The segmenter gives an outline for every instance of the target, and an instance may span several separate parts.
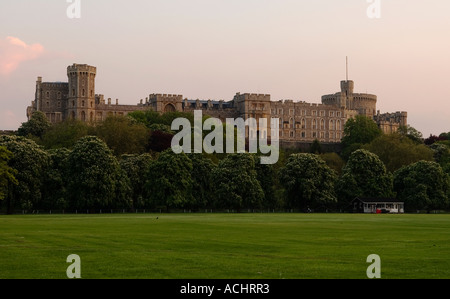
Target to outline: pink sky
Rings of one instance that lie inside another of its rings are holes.
[[[381,0],[381,19],[370,19],[366,14],[370,4],[365,0],[163,0],[139,0],[127,1],[111,0],[81,1],[81,19],[68,19],[66,12],[70,4],[65,1],[24,0],[20,1],[7,0],[0,2],[0,129],[17,129],[26,119],[26,107],[33,101],[36,76],[42,76],[45,81],[67,81],[66,67],[74,63],[87,63],[98,67],[96,92],[112,98],[119,98],[122,104],[134,104],[151,93],[174,93],[190,98],[231,100],[236,92],[265,93],[271,94],[272,100],[289,99],[319,103],[322,95],[339,91],[339,81],[345,79],[345,56],[350,58],[350,79],[355,81],[355,92],[368,92],[378,95],[377,108],[383,112],[408,111],[409,123],[426,136],[450,131],[450,39],[450,0]]]

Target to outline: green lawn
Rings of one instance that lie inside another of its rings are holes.
[[[26,215],[0,216],[0,278],[66,278],[67,256],[74,253],[81,257],[81,278],[100,278],[241,279],[366,278],[367,258],[369,254],[378,254],[381,258],[381,268],[382,278],[450,278],[450,215],[371,215],[349,214],[146,214],[114,214],[110,215]]]

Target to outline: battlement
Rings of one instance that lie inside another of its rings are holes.
[[[96,67],[91,66],[86,64],[75,64],[75,63],[72,65],[67,67],[67,72],[68,74],[81,73],[91,73],[96,74]]]

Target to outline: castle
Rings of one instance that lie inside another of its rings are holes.
[[[279,138],[282,143],[311,143],[316,139],[323,143],[338,143],[342,140],[345,121],[357,115],[364,115],[373,119],[384,133],[393,133],[401,126],[407,126],[407,112],[400,112],[380,114],[376,109],[377,96],[372,94],[354,93],[354,82],[350,80],[341,81],[341,92],[322,96],[322,103],[318,104],[289,100],[271,101],[271,95],[264,94],[237,93],[231,101],[188,99],[181,95],[165,94],[150,94],[145,100],[141,99],[137,105],[120,105],[117,98],[113,104],[110,97],[105,101],[104,95],[95,93],[95,87],[96,67],[83,64],[74,64],[67,67],[68,82],[43,82],[41,77],[37,78],[35,99],[27,109],[28,120],[34,111],[43,111],[51,123],[55,123],[70,119],[78,119],[82,121],[94,123],[112,115],[123,116],[134,111],[151,109],[161,113],[176,111],[185,112],[192,112],[196,110],[202,110],[204,114],[223,120],[227,118],[254,118],[259,122],[259,118],[279,118]]]

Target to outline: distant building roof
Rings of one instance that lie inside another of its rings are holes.
[[[392,198],[366,198],[358,197],[353,200],[358,200],[365,203],[403,203],[403,202],[396,200],[398,199]]]

